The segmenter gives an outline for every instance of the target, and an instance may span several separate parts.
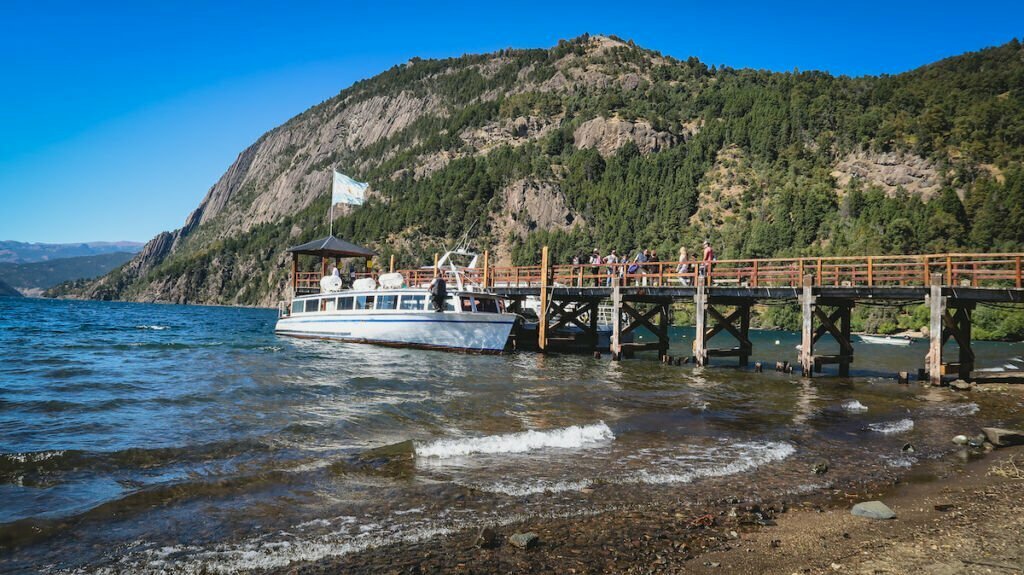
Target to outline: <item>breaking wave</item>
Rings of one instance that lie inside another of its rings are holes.
[[[864,405],[857,400],[848,400],[842,404],[842,408],[847,411],[854,412],[860,412],[867,411],[868,407]]]
[[[450,458],[478,454],[519,453],[548,448],[561,448],[566,449],[579,448],[589,444],[611,441],[616,437],[604,421],[589,425],[568,427],[543,431],[528,430],[523,432],[462,439],[446,439],[415,446],[416,457]]]
[[[868,427],[869,430],[885,434],[890,434],[903,433],[912,430],[914,427],[914,423],[912,419],[908,418],[892,422],[884,422],[869,424]]]
[[[736,454],[729,454],[729,459],[719,463],[676,472],[642,470],[628,478],[626,482],[654,484],[689,483],[699,479],[721,477],[743,473],[764,465],[783,460],[794,454],[796,450],[793,445],[783,442],[745,442],[732,445],[730,451],[736,451]]]

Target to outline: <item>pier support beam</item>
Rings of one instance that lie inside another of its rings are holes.
[[[701,366],[706,366],[708,359],[706,340],[706,334],[707,298],[705,280],[705,276],[698,276],[696,283],[694,295],[695,311],[695,336],[693,344],[693,353],[696,365]]]
[[[814,365],[814,352],[813,319],[816,299],[813,293],[813,277],[808,275],[803,277],[800,299],[802,314],[801,344],[800,355],[801,374],[805,377],[812,377]]]
[[[545,351],[547,347],[547,333],[549,298],[548,288],[549,276],[549,257],[548,246],[543,246],[542,251],[541,277],[540,292],[540,310],[538,328],[538,347],[541,351]]]
[[[943,335],[943,316],[945,315],[946,299],[942,294],[942,278],[940,274],[933,274],[931,278],[930,289],[927,301],[930,312],[929,335],[929,351],[926,357],[926,361],[930,384],[934,386],[941,385],[942,381],[942,347],[944,342]]]
[[[621,354],[622,350],[621,341],[623,327],[622,324],[622,298],[619,278],[615,277],[612,284],[612,331],[610,345],[610,352],[613,360],[617,361],[621,359]]]
[[[960,379],[969,380],[974,367],[975,357],[971,344],[972,318],[975,303],[960,301],[942,295],[941,278],[937,273],[932,279],[928,301],[930,316],[929,336],[930,346],[926,361],[930,385],[941,385],[944,376],[955,372]],[[956,340],[959,350],[957,363],[943,363],[942,350],[951,337]]]
[[[810,275],[804,279],[801,297],[802,315],[802,337],[800,359],[802,375],[810,378],[814,372],[820,372],[823,364],[839,364],[839,376],[844,377],[848,376],[854,353],[851,337],[851,318],[854,301],[847,299],[826,299],[814,295]],[[814,354],[815,345],[826,332],[836,341],[839,347],[839,354],[830,356]],[[826,307],[833,308],[830,312],[825,311]]]

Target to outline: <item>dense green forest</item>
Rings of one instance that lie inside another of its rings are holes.
[[[402,130],[363,148],[339,147],[308,171],[341,166],[376,190],[368,202],[336,219],[335,235],[376,247],[384,259],[394,252],[405,265],[416,265],[469,231],[477,250],[507,245],[516,264],[536,263],[541,246],[549,245],[557,262],[595,248],[630,253],[645,247],[673,255],[682,244],[692,251],[709,238],[720,258],[944,252],[953,250],[1018,251],[1024,247],[1024,50],[1018,41],[937,62],[900,75],[853,78],[812,71],[775,72],[708,66],[696,59],[678,60],[625,43],[595,52],[591,37],[583,36],[550,49],[516,50],[444,60],[415,60],[357,84],[286,123],[327,122],[339,103],[402,93],[431,94],[447,104],[440,112],[425,114]],[[324,235],[328,199],[324,196],[290,217],[254,227],[239,237],[210,240],[200,232],[143,278],[124,282],[111,292],[113,297],[132,297],[154,283],[185,275],[202,285],[211,262],[258,262],[259,283],[242,276],[217,278],[228,302],[251,303],[264,300],[282,286],[280,251],[286,246]],[[502,188],[519,179],[556,183],[569,208],[588,223],[571,229],[537,229],[524,236],[501,237],[494,216],[504,212]],[[852,154],[909,154],[931,165],[941,185],[929,198],[898,186],[888,190],[857,177],[840,186],[834,172],[838,162]],[[580,126],[597,117],[643,121],[679,143],[647,154],[631,141],[609,154],[578,146],[574,135]],[[523,117],[538,118],[549,127],[541,136],[480,150],[459,134]],[[858,323],[873,332],[920,326],[919,311],[890,309],[859,312]],[[979,331],[989,337],[1024,338],[1024,314],[1009,314],[1013,319],[990,321]],[[563,90],[543,88],[574,68],[587,75],[597,70],[609,82],[578,82]],[[415,167],[441,152],[452,158],[441,168],[416,178]],[[763,310],[763,325],[791,326],[785,310]]]

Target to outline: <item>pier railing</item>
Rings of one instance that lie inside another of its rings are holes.
[[[599,264],[555,264],[547,270],[547,285],[582,287],[610,286],[613,278],[619,278],[621,284],[655,287],[666,287],[695,285],[698,277],[703,275],[707,285],[746,287],[799,287],[804,276],[811,276],[815,286],[872,287],[925,287],[934,274],[940,274],[946,286],[1024,288],[1022,273],[1024,253],[959,253],[914,255],[728,259],[707,262],[697,261]],[[540,265],[524,266],[491,266],[461,271],[464,283],[487,287],[540,287],[546,270]],[[435,270],[428,268],[400,269],[407,286],[427,286],[432,278]],[[297,293],[315,293],[319,291],[320,272],[296,272]],[[451,271],[439,270],[448,276],[449,285],[455,285]],[[356,277],[366,277],[372,274],[360,273]]]

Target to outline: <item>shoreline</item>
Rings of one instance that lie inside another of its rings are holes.
[[[666,488],[647,487],[642,494],[629,487],[596,484],[582,489],[576,495],[590,501],[617,501],[621,505],[587,510],[584,502],[571,517],[530,516],[513,518],[509,522],[413,541],[397,542],[352,553],[252,572],[264,574],[316,575],[335,573],[760,573],[787,575],[795,573],[1024,573],[1024,445],[991,451],[956,449],[896,471],[879,473],[843,463],[840,454],[817,453],[791,460],[788,473],[762,470]],[[1019,406],[1024,399],[1024,386],[986,385],[973,400]],[[894,520],[873,520],[851,515],[854,503],[881,500],[897,514]],[[991,475],[989,471],[1014,459],[1021,474],[1017,479]],[[514,534],[536,533],[537,540],[524,549],[513,544]],[[935,389],[929,401],[950,402],[955,391]],[[817,456],[833,458],[833,468],[819,474]],[[1010,420],[995,418],[1017,428],[1023,422],[1012,407]]]
[[[802,496],[783,496],[773,499],[727,497],[704,503],[653,501],[643,509],[614,510],[568,518],[532,518],[487,530],[458,532],[413,543],[397,543],[346,555],[256,572],[267,574],[317,575],[331,573],[486,573],[509,572],[552,573],[752,573],[780,574],[869,573],[1021,573],[1024,568],[1024,476],[1013,478],[990,475],[991,470],[1012,460],[1024,472],[1024,446],[1001,449],[957,467],[941,461],[931,462],[932,472],[912,470],[906,479],[857,485],[853,482],[828,490]],[[883,500],[897,514],[893,520],[876,520],[853,516],[849,508],[858,501]],[[514,533],[536,533],[537,541],[522,549],[512,543]]]

